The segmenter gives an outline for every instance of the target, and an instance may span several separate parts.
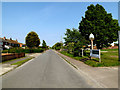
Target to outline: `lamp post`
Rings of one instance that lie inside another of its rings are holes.
[[[94,35],[92,33],[89,35],[89,39],[91,40],[91,49],[93,49],[93,45]]]

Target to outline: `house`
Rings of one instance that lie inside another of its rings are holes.
[[[109,42],[110,46],[106,48],[105,47],[101,49],[118,49],[118,45],[117,47],[118,41],[115,42],[111,43],[110,44]],[[83,46],[83,47],[88,49],[86,50],[90,50],[91,46],[92,45],[88,45],[87,47]],[[96,45],[97,44],[93,45],[93,49],[97,49]]]
[[[3,43],[1,37],[0,40],[0,50],[3,50],[2,45],[3,47]]]
[[[5,36],[4,38],[0,38],[0,41],[2,49],[9,49],[15,47],[22,47],[26,45],[23,44],[18,42],[16,38],[16,40],[12,40],[12,38],[8,39],[7,40]]]

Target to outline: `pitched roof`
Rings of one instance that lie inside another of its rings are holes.
[[[2,41],[11,43],[16,44],[23,44],[21,43],[20,43],[16,40],[5,39],[0,37],[1,40],[2,38]]]
[[[15,40],[6,39],[6,41],[8,41],[10,43],[19,44],[19,42]]]

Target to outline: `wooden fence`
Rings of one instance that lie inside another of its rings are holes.
[[[18,58],[23,57],[25,57],[25,53],[14,53],[10,54],[2,55],[2,62],[5,61]]]

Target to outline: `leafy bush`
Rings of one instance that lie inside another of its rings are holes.
[[[26,49],[18,48],[20,49],[12,48],[14,49],[4,50],[3,49],[2,53],[8,53],[6,52],[11,53],[40,53],[44,51],[45,50],[41,48],[37,49]]]
[[[8,50],[3,50],[2,53],[8,53]]]
[[[57,47],[54,49],[59,50],[61,49],[61,47]]]

